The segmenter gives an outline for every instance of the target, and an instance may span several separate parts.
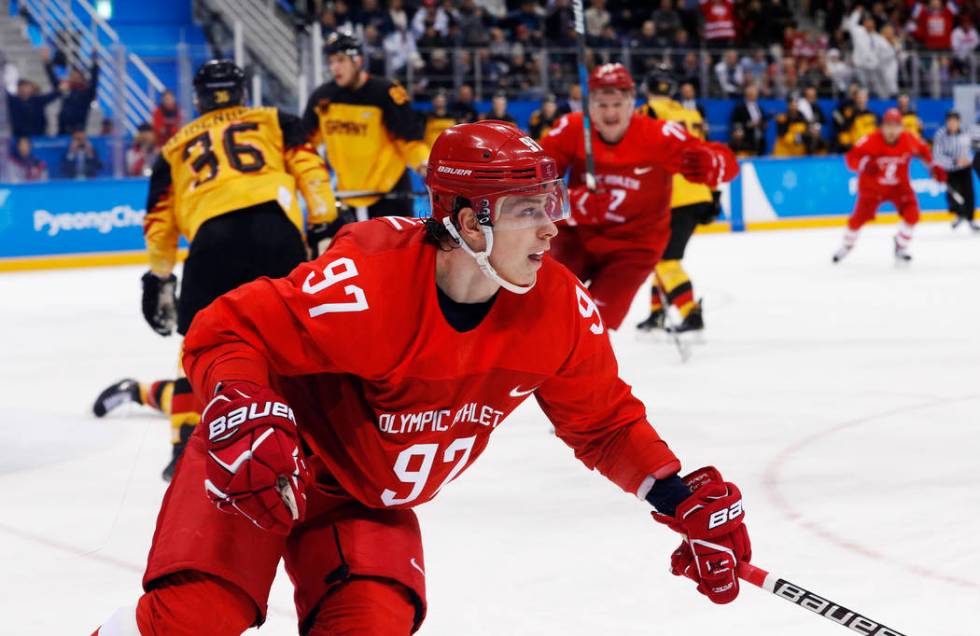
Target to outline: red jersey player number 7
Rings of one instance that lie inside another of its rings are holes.
[[[259,279],[220,298],[198,315],[185,341],[185,367],[196,391],[210,400],[163,502],[138,606],[113,618],[134,622],[143,633],[180,633],[190,623],[201,633],[237,633],[263,620],[269,591],[280,558],[292,579],[302,634],[343,633],[406,634],[418,629],[425,615],[425,570],[419,526],[412,508],[436,496],[483,454],[493,432],[531,394],[580,462],[655,507],[654,517],[684,538],[670,559],[673,573],[693,579],[699,591],[721,604],[738,595],[737,563],[751,558],[740,491],[710,467],[680,478],[680,462],[647,420],[644,406],[619,377],[607,330],[594,301],[574,276],[547,254],[560,222],[569,215],[568,193],[554,160],[518,128],[498,121],[450,127],[433,144],[426,181],[433,208],[429,220],[389,217],[346,226],[324,254],[279,280]]]

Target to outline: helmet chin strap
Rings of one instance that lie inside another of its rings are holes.
[[[474,258],[482,272],[491,280],[510,292],[521,295],[525,294],[533,288],[534,284],[526,286],[520,286],[505,280],[495,271],[489,261],[493,246],[493,230],[490,226],[481,224],[480,227],[484,235],[486,243],[485,251],[475,252],[460,235],[451,218],[447,216],[443,221],[444,225],[451,236],[467,254]]]

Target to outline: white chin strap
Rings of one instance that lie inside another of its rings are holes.
[[[510,292],[521,295],[525,294],[533,288],[534,284],[522,286],[507,281],[498,275],[490,263],[489,259],[493,246],[493,231],[491,227],[480,224],[486,243],[486,249],[480,252],[475,252],[461,236],[449,216],[443,219],[444,225],[451,236],[467,254],[474,258],[482,272],[491,280]]]

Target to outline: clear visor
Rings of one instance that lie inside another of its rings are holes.
[[[518,230],[541,226],[567,219],[570,214],[570,203],[566,184],[563,180],[558,179],[530,187],[496,193],[483,197],[474,202],[478,205],[485,202],[493,206],[493,221],[495,230],[499,231]]]

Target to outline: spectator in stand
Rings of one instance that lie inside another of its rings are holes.
[[[557,98],[554,94],[548,94],[542,101],[540,108],[532,113],[529,120],[529,135],[536,140],[541,140],[552,128],[556,120],[565,114],[559,106]]]
[[[334,0],[333,7],[337,30],[348,33],[360,33],[359,25],[355,21],[355,17],[349,6],[345,0]]]
[[[759,28],[762,43],[769,45],[780,43],[788,26],[795,26],[795,21],[792,13],[786,5],[779,0],[769,0],[764,4],[763,21]]]
[[[583,112],[583,97],[581,87],[579,84],[575,83],[569,86],[568,98],[567,102],[568,112]]]
[[[882,26],[876,42],[876,52],[879,58],[880,71],[884,92],[879,96],[890,98],[898,93],[898,80],[900,67],[905,61],[904,45],[901,37],[890,23],[889,23]]]
[[[386,15],[386,25],[384,31],[387,35],[397,30],[404,31],[409,28],[408,16],[403,7],[403,0],[388,0]]]
[[[733,46],[736,42],[737,36],[734,9],[734,0],[699,0],[701,13],[703,21],[704,41],[709,48],[723,48]]]
[[[763,40],[767,34],[764,30],[767,19],[761,0],[751,0],[747,3],[740,3],[736,8],[736,20],[738,27],[740,45],[744,47],[751,45],[762,45],[771,44]]]
[[[827,63],[826,61],[827,74],[835,90],[839,92],[845,92],[853,77],[853,72],[851,67],[843,60],[839,49],[834,48],[827,51]]]
[[[980,42],[980,35],[974,25],[973,19],[968,15],[961,15],[959,19],[959,24],[951,33],[951,45],[953,52],[953,69],[958,75],[970,77],[971,73],[971,65],[976,63],[975,53]]]
[[[99,74],[99,66],[96,58],[92,64],[88,81],[79,68],[71,68],[65,80],[59,80],[54,70],[54,65],[50,60],[46,60],[45,67],[52,84],[58,86],[62,96],[61,108],[58,115],[58,135],[72,134],[73,131],[86,127],[91,106],[96,96]]]
[[[673,0],[660,0],[659,8],[652,13],[651,18],[655,25],[655,32],[665,35],[670,35],[683,28],[680,14],[675,10]]]
[[[490,111],[481,115],[479,120],[494,120],[503,121],[516,124],[516,120],[508,111],[508,100],[505,92],[496,92],[492,99]]]
[[[638,36],[631,40],[631,48],[637,50],[646,50],[663,48],[669,46],[667,39],[662,34],[666,32],[658,32],[656,24],[653,20],[647,20],[643,22]],[[645,54],[641,54],[637,57],[643,57]]]
[[[931,0],[926,4],[917,1],[912,12],[907,28],[927,51],[949,51],[952,45],[951,39],[955,17],[958,11],[956,4],[950,1],[945,3],[941,0]]]
[[[735,154],[737,158],[749,158],[757,155],[757,149],[755,145],[746,134],[744,127],[740,124],[734,124],[731,128],[730,136],[728,145]]]
[[[7,93],[16,93],[19,79],[19,72],[15,64],[8,60],[4,52],[0,49],[0,79],[4,88]]]
[[[150,177],[153,166],[160,154],[160,147],[157,142],[157,137],[153,127],[146,123],[139,125],[131,147],[127,149],[125,156],[126,172],[128,176],[143,176]]]
[[[678,78],[679,82],[683,82],[688,81],[694,83],[700,83],[701,61],[697,52],[693,51],[688,51],[684,56],[679,68],[675,66],[675,74]],[[682,30],[677,33],[682,33]]]
[[[387,19],[386,12],[380,7],[379,0],[362,0],[360,9],[355,18],[358,25],[366,31],[369,27],[373,27],[379,35],[385,32]]]
[[[422,63],[421,59],[415,45],[415,40],[410,31],[404,28],[396,27],[383,39],[383,46],[388,62],[388,69],[394,75],[400,74],[410,63],[415,67]]]
[[[708,124],[703,105],[697,99],[695,84],[689,81],[685,81],[680,84],[677,101],[683,108],[696,111],[701,114],[704,121],[705,134],[707,137],[708,131]]]
[[[769,93],[769,82],[770,66],[765,49],[760,47],[753,51],[751,56],[747,55],[743,56],[739,62],[739,66],[742,72],[742,81],[745,83],[751,82],[759,85],[761,90],[764,95]]]
[[[490,40],[487,32],[490,25],[490,21],[483,7],[479,6],[475,0],[464,0],[458,12],[458,27],[462,46],[484,46]]]
[[[845,23],[845,27],[851,39],[852,47],[852,61],[857,79],[862,86],[873,88],[879,93],[884,92],[884,79],[879,67],[879,59],[878,52],[881,48],[881,38],[876,30],[874,21],[870,13],[865,12],[859,5],[851,14]]]
[[[416,37],[416,45],[423,59],[428,63],[430,57],[434,49],[441,49],[450,45],[448,38],[440,33],[436,28],[434,19],[430,17],[425,24],[424,30],[420,37]]]
[[[27,137],[18,137],[16,141],[6,174],[0,174],[0,176],[12,183],[18,183],[44,181],[48,180],[48,171],[45,162],[33,155],[32,141]]]
[[[671,58],[670,63],[676,74],[681,74],[684,67],[684,61],[687,54],[693,51],[688,31],[684,29],[679,29],[674,32],[673,40],[670,45],[671,53]],[[697,58],[695,55],[695,67]]]
[[[379,29],[373,24],[368,24],[363,27],[363,42],[362,47],[364,62],[364,67],[370,75],[381,76],[385,76],[386,70],[386,58],[383,40]]]
[[[61,94],[56,90],[41,95],[37,84],[28,80],[20,79],[17,84],[16,94],[7,93],[8,116],[10,121],[11,130],[13,137],[33,137],[46,135],[47,129],[47,119],[45,113],[45,107],[51,102],[59,98]]]
[[[743,101],[734,107],[730,120],[732,131],[738,126],[744,133],[744,147],[752,149],[754,155],[761,155],[765,154],[766,141],[765,136],[767,125],[767,117],[758,102],[759,92],[758,86],[754,84],[749,84],[745,88]]]
[[[424,79],[423,79],[425,91],[430,94],[440,91],[444,91],[450,89],[453,85],[453,69],[450,61],[448,52],[444,49],[433,49],[429,56],[429,61],[425,67]]]
[[[553,0],[548,9],[544,21],[544,37],[551,46],[568,47],[574,46],[574,13],[571,6],[571,0]]]
[[[800,84],[800,68],[795,58],[787,56],[782,58],[778,64],[774,65],[773,72],[775,76],[773,80],[774,87],[773,94],[784,99],[788,98],[797,92]]]
[[[798,109],[811,126],[817,124],[818,130],[822,130],[827,124],[827,120],[826,116],[818,102],[818,92],[816,86],[812,85],[805,86],[803,94],[797,101]]]
[[[422,0],[421,5],[412,18],[411,23],[411,30],[416,39],[420,38],[425,30],[426,23],[431,21],[441,36],[447,37],[449,33],[449,16],[442,8],[437,6],[436,0]]]
[[[442,91],[438,91],[433,97],[431,102],[432,106],[432,110],[425,114],[425,118],[426,122],[423,140],[428,147],[431,148],[437,137],[446,129],[460,123],[449,108],[447,94]]]
[[[725,52],[721,60],[715,65],[714,70],[716,78],[725,97],[730,98],[735,96],[739,93],[743,83],[743,72],[741,67],[738,63],[737,54],[735,50],[731,49]]]
[[[918,116],[911,104],[911,99],[908,93],[902,92],[897,96],[896,106],[902,117],[902,125],[903,129],[909,132],[919,139],[923,139],[923,122]]]
[[[540,38],[543,33],[543,15],[542,10],[538,3],[531,0],[524,0],[518,9],[508,14],[506,20],[512,30],[520,26],[526,27],[534,38]]]
[[[599,37],[603,29],[607,26],[611,24],[611,15],[607,9],[605,0],[592,0],[592,5],[584,13],[586,33],[589,37],[595,38]]]
[[[164,145],[180,128],[182,124],[182,117],[173,92],[169,90],[165,90],[160,97],[158,105],[153,114],[153,122],[152,127],[158,142],[160,146]]]
[[[332,8],[327,7],[320,13],[319,24],[324,41],[325,40],[338,30],[338,26],[336,16]]]
[[[456,100],[449,106],[449,109],[455,119],[460,123],[470,123],[476,121],[478,115],[475,106],[473,90],[470,85],[464,84],[459,87]]]
[[[102,163],[90,141],[87,137],[84,129],[77,129],[71,133],[71,140],[62,160],[61,171],[64,177],[80,179],[96,177],[102,167]]]
[[[593,40],[592,45],[596,53],[602,58],[596,62],[607,63],[615,63],[620,61],[621,42],[613,26],[609,24],[602,29],[599,37]]]

